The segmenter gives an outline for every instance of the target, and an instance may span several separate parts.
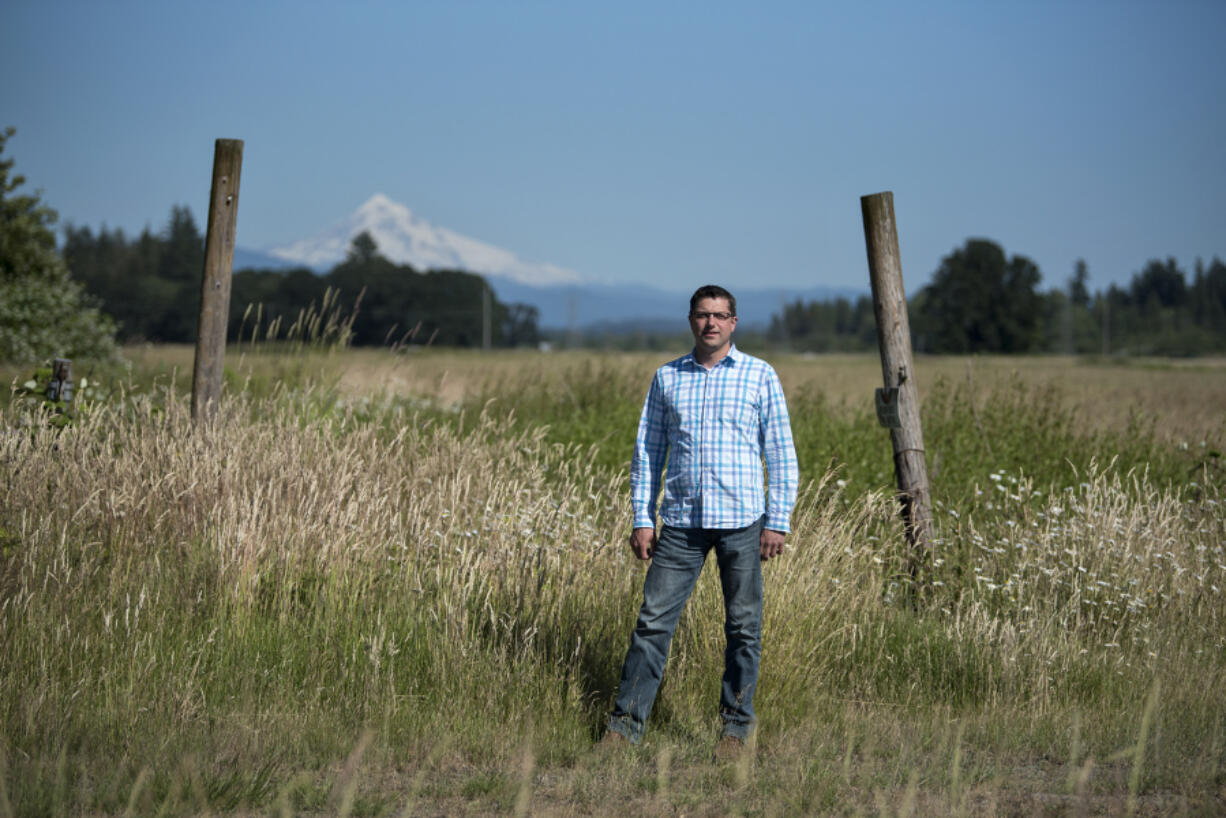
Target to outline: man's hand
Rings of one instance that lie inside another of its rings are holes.
[[[783,532],[764,528],[761,533],[760,538],[760,557],[762,561],[766,561],[783,554],[786,534]]]
[[[650,559],[654,551],[657,542],[656,531],[654,527],[643,527],[633,529],[630,538],[630,548],[637,558],[644,561]]]

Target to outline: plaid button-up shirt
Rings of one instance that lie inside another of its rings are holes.
[[[663,471],[664,498],[659,510],[661,522],[672,527],[727,529],[746,527],[766,513],[765,527],[788,533],[790,515],[796,499],[799,471],[784,395],[777,374],[767,362],[741,352],[733,345],[727,355],[708,371],[695,360],[692,352],[657,369],[641,414],[631,468],[631,487],[634,527],[653,527]],[[768,476],[769,492],[764,493],[763,462]]]

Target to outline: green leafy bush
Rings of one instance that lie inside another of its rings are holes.
[[[10,174],[14,160],[0,160],[0,361],[31,363],[54,356],[112,358],[116,355],[113,321],[89,303],[81,285],[72,279],[67,267],[57,251],[51,226],[57,219],[56,212],[43,204],[37,195],[14,195],[14,191],[26,181],[23,176]],[[0,133],[0,154],[15,130],[8,128]]]
[[[52,425],[62,427],[73,422],[79,411],[106,398],[108,393],[98,382],[82,376],[79,381],[70,382],[70,389],[65,392],[53,388],[53,366],[44,365],[37,368],[30,377],[14,389],[13,398],[18,402],[33,410],[46,412]]]

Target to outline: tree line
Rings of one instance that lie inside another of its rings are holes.
[[[351,344],[376,345],[406,342],[478,347],[484,342],[487,320],[490,343],[495,346],[535,345],[539,339],[536,307],[499,302],[482,276],[458,270],[419,271],[407,264],[396,264],[380,254],[373,238],[365,232],[354,238],[345,259],[322,275],[304,267],[286,270],[242,269],[233,274],[228,329],[229,339],[262,337],[275,322],[284,330],[310,309],[320,310],[330,290],[340,301],[341,309],[351,311]],[[156,234],[148,228],[131,240],[119,229],[66,226],[62,254],[68,268],[104,312],[115,319],[121,341],[195,342],[205,241],[189,208],[175,205],[164,228]]]
[[[1088,288],[1089,270],[1084,260],[1078,260],[1064,287],[1044,292],[1039,289],[1041,274],[1034,262],[1022,255],[1007,256],[999,244],[987,239],[971,239],[942,259],[930,282],[910,299],[908,309],[915,351],[940,354],[1007,353],[1125,354],[1185,356],[1226,352],[1226,264],[1215,257],[1207,267],[1199,259],[1190,278],[1173,258],[1149,261],[1125,288],[1114,284],[1091,294]],[[823,302],[794,302],[772,317],[768,339],[796,350],[821,352],[860,351],[876,347],[876,328],[871,299],[867,295],[853,301],[844,298]]]

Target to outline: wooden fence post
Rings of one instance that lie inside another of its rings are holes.
[[[192,417],[198,421],[207,420],[214,412],[220,399],[229,308],[243,144],[241,140],[218,139],[215,143],[215,152],[206,238],[198,330],[193,372]]]
[[[878,394],[879,419],[890,427],[896,479],[910,554],[910,573],[917,581],[921,566],[926,562],[930,548],[931,503],[920,417],[920,408],[913,362],[907,305],[903,283],[892,191],[861,196],[861,202],[875,317],[882,364],[884,387]]]

